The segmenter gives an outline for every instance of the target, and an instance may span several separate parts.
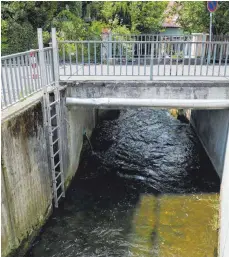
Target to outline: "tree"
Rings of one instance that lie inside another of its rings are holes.
[[[131,2],[121,1],[119,2],[104,2],[101,12],[102,16],[103,19],[108,23],[112,21],[116,18],[116,19],[118,18],[120,22],[130,28],[131,26],[131,10],[130,5],[131,7]]]
[[[57,21],[58,19],[61,20],[61,15],[64,16],[64,11],[70,12],[68,16],[69,20],[68,22],[64,22],[61,29],[67,34],[72,36],[77,30],[77,35],[85,33],[85,27],[81,18],[82,14],[82,2],[77,2],[65,1],[61,2],[51,1],[23,1],[25,2],[19,1],[3,1],[2,4],[2,31],[1,33],[4,40],[2,51],[3,54],[8,54],[28,50],[37,47],[37,28],[42,28],[44,32],[45,38],[47,40],[49,39],[47,35],[54,23],[59,25]]]
[[[153,2],[149,1],[145,2],[135,1],[137,2],[132,2],[130,7],[131,25],[131,30],[134,31],[138,31],[142,33],[146,33],[159,32],[162,27],[162,25],[164,18],[164,13],[167,7],[168,3],[167,1]]]
[[[128,28],[133,32],[139,32],[144,33],[157,32],[161,29],[162,23],[164,19],[164,14],[166,7],[167,9],[168,2],[166,1],[155,2],[149,1],[143,2],[139,1],[133,2],[128,2],[124,1],[122,2],[104,2],[104,4],[101,12],[105,21],[108,22],[117,18],[119,19],[120,23],[124,25]]]
[[[190,33],[197,32],[202,32],[209,33],[209,27],[210,17],[209,12],[207,9],[207,2],[202,1],[196,2],[183,1],[181,2],[176,2],[172,11],[173,13],[178,11],[178,21],[184,30]],[[218,1],[218,6],[217,10],[213,14],[213,18],[214,34],[225,34],[229,33],[229,2]]]

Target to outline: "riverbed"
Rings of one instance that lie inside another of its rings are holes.
[[[115,256],[120,257],[146,257],[150,256],[163,257],[217,257],[218,235],[219,179],[203,149],[196,135],[190,125],[176,119],[165,110],[137,109],[127,109],[119,113],[111,111],[107,113],[106,117],[98,123],[92,135],[91,140],[92,150],[86,139],[84,145],[80,165],[76,175],[59,209],[55,211],[27,253],[26,257],[111,257]]]

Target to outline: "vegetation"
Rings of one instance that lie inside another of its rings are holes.
[[[99,39],[101,34],[102,28],[111,28],[113,33],[120,34],[125,34],[145,32],[158,32],[161,28],[163,17],[167,2],[113,2],[83,1],[81,2],[61,1],[2,1],[2,21],[1,25],[2,45],[2,54],[9,54],[23,51],[37,47],[37,28],[42,28],[44,32],[44,43],[47,45],[50,40],[49,36],[50,28],[56,26],[59,39],[77,40],[88,39]]]
[[[207,9],[207,1],[181,1],[176,3],[173,7],[172,13],[178,13],[178,21],[185,31],[190,33],[195,32],[204,32],[209,33],[209,27],[210,17],[209,12]],[[219,1],[217,10],[213,14],[213,34],[229,34],[229,2],[223,1]]]
[[[37,47],[37,28],[42,28],[44,32],[44,42],[47,47],[50,40],[49,33],[52,27],[56,26],[59,39],[79,40],[86,39],[100,39],[102,28],[110,28],[114,34],[122,34],[127,35],[133,33],[137,34],[142,33],[157,33],[163,30],[162,25],[168,3],[167,1],[110,1],[106,2],[96,1],[83,1],[79,2],[73,1],[2,1],[2,18],[1,22],[2,52],[3,55],[23,51]],[[171,12],[178,12],[179,16],[178,21],[186,32],[209,32],[209,13],[206,9],[206,2],[190,2],[182,1],[176,3]],[[222,1],[213,16],[215,34],[224,34],[229,33],[229,2]]]

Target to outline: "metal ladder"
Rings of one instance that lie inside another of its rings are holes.
[[[55,206],[57,209],[59,201],[61,197],[65,197],[64,180],[63,167],[62,146],[61,135],[61,120],[60,99],[60,95],[59,88],[55,87],[53,92],[44,92],[44,96],[46,112],[46,122],[48,129],[48,136],[49,152],[51,160],[51,165],[52,179],[54,199]]]
[[[51,160],[51,168],[53,189],[54,201],[55,206],[57,209],[60,198],[65,197],[64,181],[63,164],[62,148],[61,127],[61,118],[60,97],[59,74],[58,75],[59,67],[58,52],[58,48],[56,36],[56,32],[55,28],[52,28],[52,39],[53,61],[53,87],[51,91],[47,91],[48,83],[46,75],[46,68],[44,50],[43,46],[43,42],[42,29],[38,28],[39,59],[42,87],[43,85],[44,122],[47,128],[48,138],[49,157]]]

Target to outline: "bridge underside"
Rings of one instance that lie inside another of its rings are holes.
[[[113,107],[118,108],[134,106],[139,107],[139,106],[164,108],[170,108],[174,107],[179,108],[216,109],[222,108],[225,109],[229,108],[229,82],[221,81],[214,82],[204,81],[178,81],[174,82],[170,81],[159,81],[161,82],[150,81],[89,81],[75,82],[65,81],[60,84],[67,86],[67,105],[90,106],[100,108],[111,108]]]

